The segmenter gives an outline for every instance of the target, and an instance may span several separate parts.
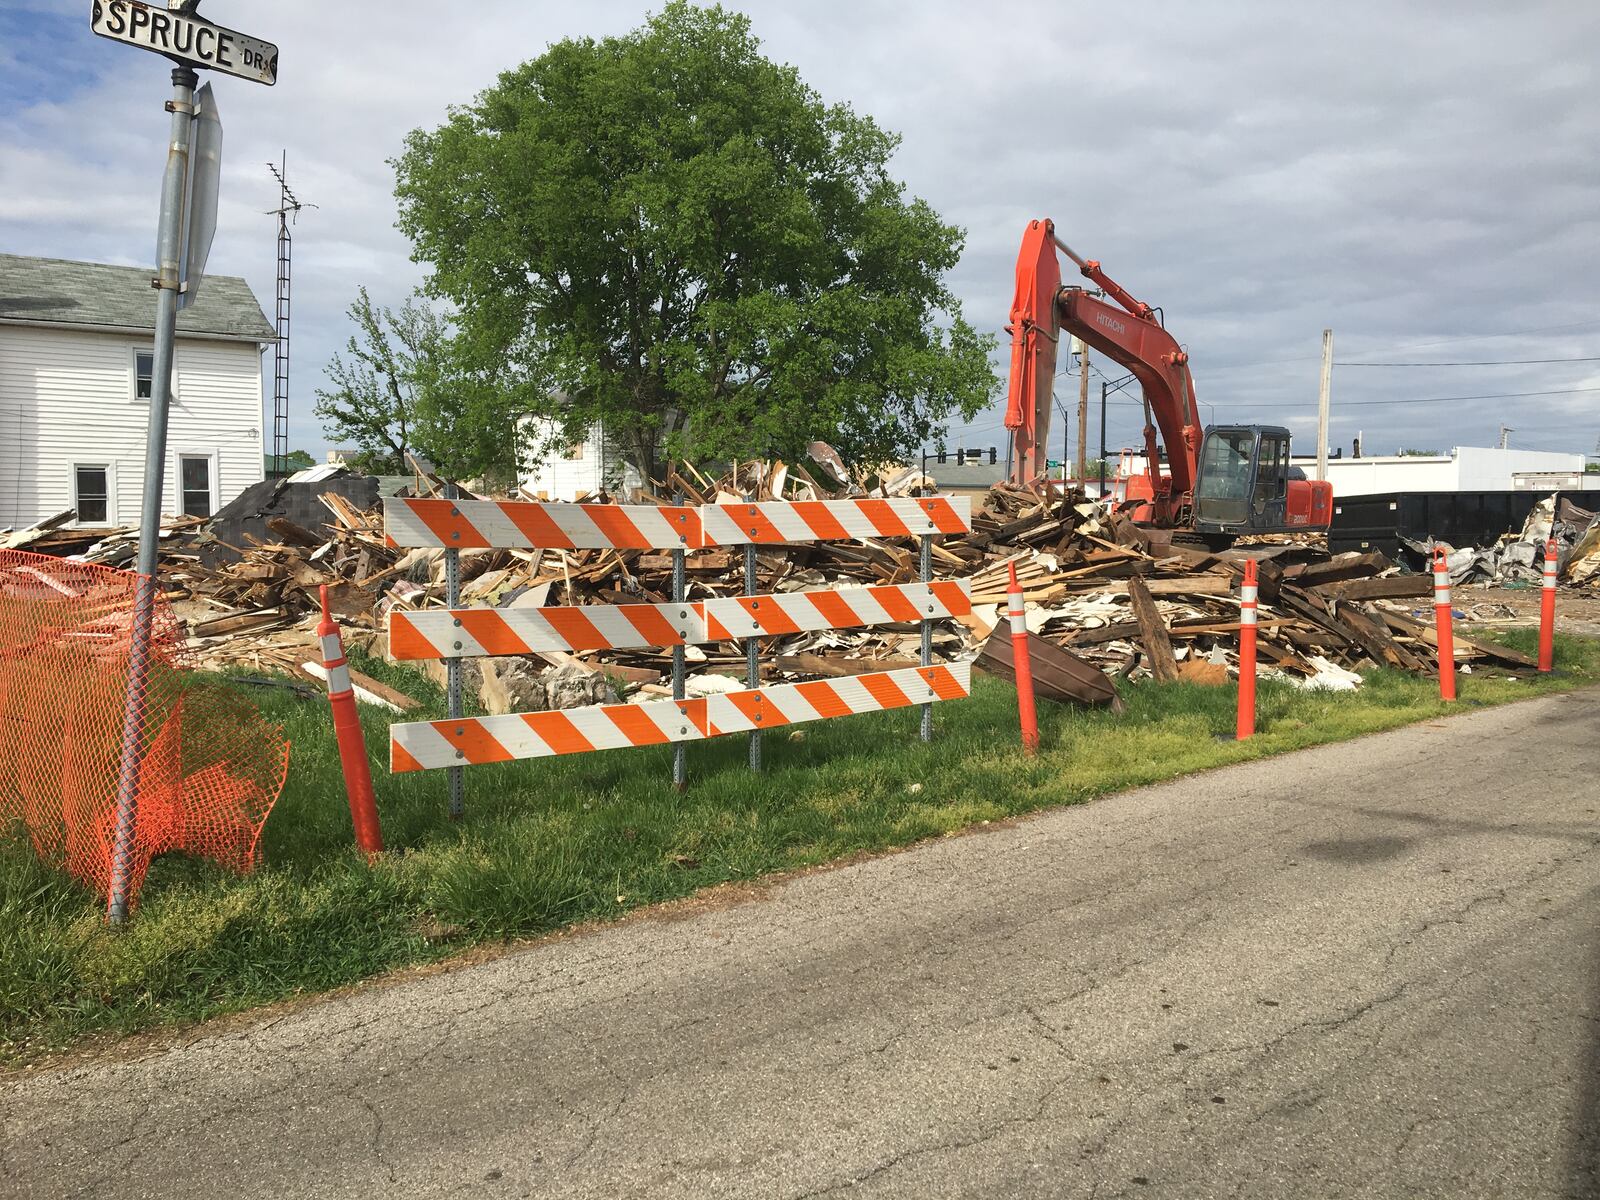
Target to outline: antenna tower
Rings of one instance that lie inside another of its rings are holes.
[[[290,230],[302,209],[318,207],[300,201],[288,185],[286,178],[286,150],[281,164],[267,163],[268,168],[280,186],[280,206],[266,214],[278,216],[275,325],[276,329],[272,455],[274,476],[287,475],[291,302],[291,264],[292,236]]]

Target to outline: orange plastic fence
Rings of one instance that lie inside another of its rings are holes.
[[[0,551],[0,826],[24,825],[38,854],[105,894],[109,885],[136,577],[132,572],[12,551]],[[204,856],[244,873],[255,866],[260,831],[285,782],[289,747],[281,728],[267,723],[246,699],[186,669],[181,626],[165,603],[158,601],[153,628],[151,668],[143,699],[143,737],[129,899],[135,899],[152,857],[173,850]]]

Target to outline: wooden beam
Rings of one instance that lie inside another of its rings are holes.
[[[1144,581],[1137,576],[1127,580],[1128,593],[1140,628],[1141,640],[1155,678],[1160,682],[1175,682],[1178,678],[1178,669],[1168,632]]]

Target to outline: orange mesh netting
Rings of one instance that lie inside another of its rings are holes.
[[[110,882],[137,577],[133,572],[12,551],[0,551],[0,826],[24,825],[38,854],[105,894]],[[134,832],[128,876],[130,900],[136,896],[152,857],[172,850],[207,857],[243,873],[255,865],[260,831],[285,782],[290,747],[282,732],[230,689],[185,670],[182,626],[159,597],[153,620],[151,658],[139,708],[142,732]]]

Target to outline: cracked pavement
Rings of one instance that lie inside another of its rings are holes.
[[[1600,782],[1600,690],[1488,710],[1161,785],[778,885],[745,904],[588,932],[464,969],[370,989],[116,1060],[0,1076],[0,1197],[781,1197],[1329,1197],[1600,1196]]]

